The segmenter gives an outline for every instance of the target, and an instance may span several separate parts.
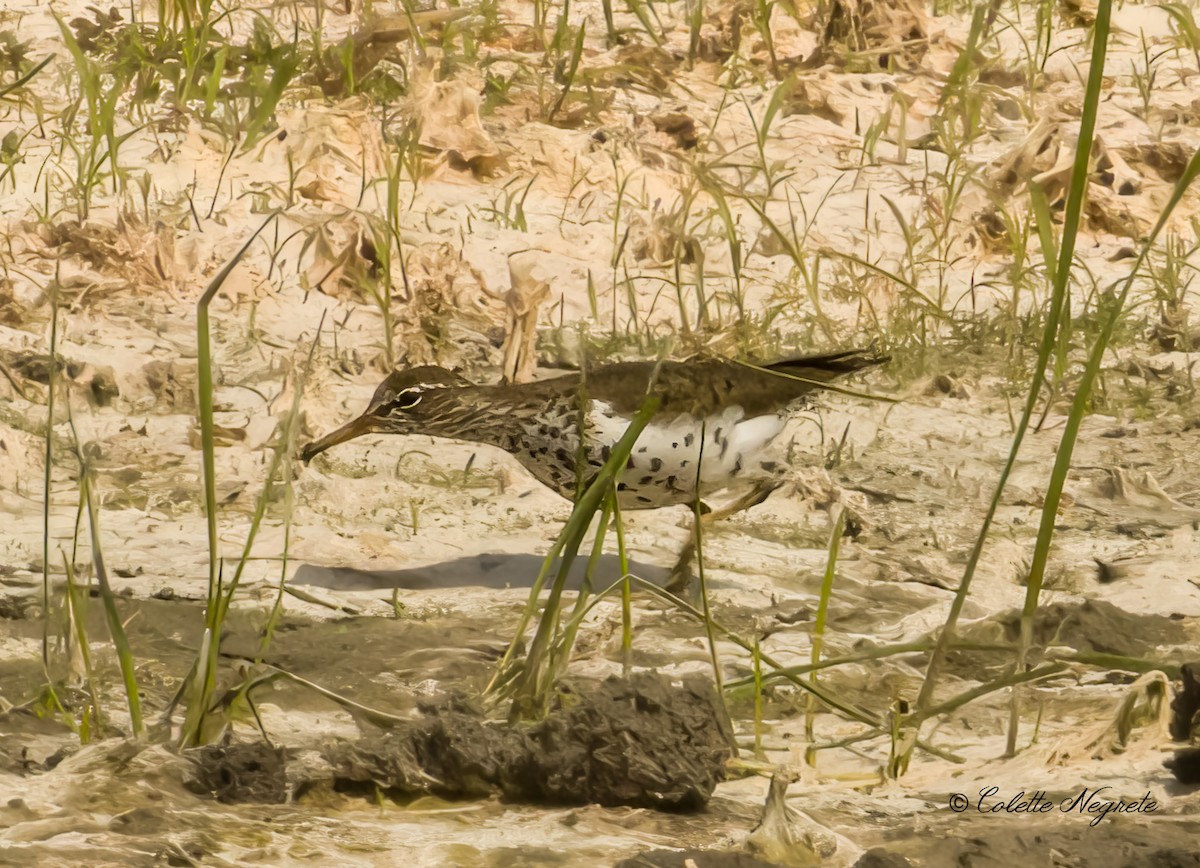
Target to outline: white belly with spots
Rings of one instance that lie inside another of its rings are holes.
[[[760,479],[775,473],[776,467],[764,454],[764,449],[782,432],[786,419],[780,414],[771,414],[745,418],[741,407],[731,407],[705,424],[692,415],[682,415],[668,421],[653,421],[643,431],[619,480],[622,507],[643,508],[690,502],[695,498],[698,477],[701,495],[725,487],[742,479]],[[588,459],[595,469],[608,458],[608,448],[620,439],[627,427],[627,420],[612,415],[610,406],[594,401],[588,416]]]

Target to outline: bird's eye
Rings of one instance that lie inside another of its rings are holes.
[[[421,393],[417,390],[413,389],[402,391],[402,392],[395,397],[394,405],[400,409],[408,409],[415,406],[421,401],[422,397]]]

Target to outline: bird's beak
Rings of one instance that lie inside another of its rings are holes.
[[[362,435],[377,432],[376,419],[368,412],[323,437],[306,445],[302,450],[300,456],[303,462],[307,463],[318,454],[334,446]]]

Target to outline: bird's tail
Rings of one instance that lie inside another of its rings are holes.
[[[880,353],[874,345],[867,348],[850,350],[818,355],[801,356],[776,362],[765,367],[768,370],[804,381],[823,384],[856,372],[884,364],[890,361],[890,356]]]

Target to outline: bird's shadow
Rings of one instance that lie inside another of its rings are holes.
[[[530,588],[542,567],[543,557],[527,554],[485,553],[479,555],[407,569],[393,570],[367,570],[358,568],[304,564],[297,568],[290,583],[339,590],[357,591],[387,589],[432,590],[463,587],[504,588]],[[622,577],[619,560],[616,554],[606,554],[601,556],[594,568],[591,583],[592,588],[603,589]],[[661,587],[669,581],[670,569],[660,566],[631,562],[628,567],[632,574]],[[572,564],[566,587],[572,589],[580,588],[587,566],[587,558],[579,558]]]

